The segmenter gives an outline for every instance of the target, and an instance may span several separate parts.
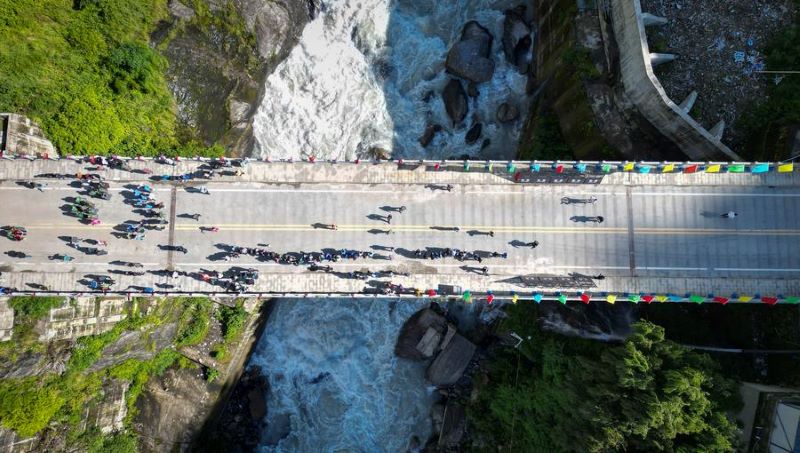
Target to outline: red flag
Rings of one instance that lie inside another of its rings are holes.
[[[693,165],[689,165],[685,167],[684,166],[683,172],[686,173],[694,173],[697,171],[698,167],[698,165],[694,164]]]
[[[763,302],[769,305],[773,305],[777,304],[778,300],[778,298],[776,297],[761,297],[762,302]]]
[[[437,293],[436,290],[432,289],[429,289],[427,292],[430,297],[436,296]]]
[[[713,298],[713,301],[719,303],[723,305],[725,305],[729,302],[729,298],[721,297],[722,296],[718,296]]]
[[[643,301],[649,304],[654,300],[654,296],[650,295],[645,295],[640,298],[643,300]]]
[[[436,171],[440,170],[440,163],[436,162],[434,168]]]
[[[520,177],[520,173],[518,170],[514,175],[514,179],[515,181],[519,181]]]
[[[487,302],[491,305],[494,299],[494,296],[491,294],[490,293],[487,297]]]
[[[589,304],[591,298],[588,294],[584,293],[580,295],[581,301],[585,304]]]
[[[556,166],[556,173],[563,173],[564,169],[564,166],[560,164]]]

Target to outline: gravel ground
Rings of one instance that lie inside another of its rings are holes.
[[[648,40],[651,52],[676,53],[678,60],[657,67],[656,74],[672,100],[679,104],[694,89],[699,94],[691,115],[709,129],[721,119],[725,120],[727,127],[722,141],[735,150],[740,148],[743,137],[741,131],[736,131],[736,121],[749,105],[763,98],[768,84],[775,83],[774,75],[760,75],[753,72],[764,64],[763,50],[772,36],[792,23],[795,12],[793,0],[641,0],[642,11],[668,18],[669,23],[661,27],[648,27]]]

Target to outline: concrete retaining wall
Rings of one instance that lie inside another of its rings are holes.
[[[621,76],[625,92],[645,118],[662,133],[680,147],[689,158],[694,160],[709,158],[723,154],[734,160],[742,160],[734,152],[711,134],[669,98],[654,73],[639,0],[611,0],[611,13],[614,33],[619,50]]]

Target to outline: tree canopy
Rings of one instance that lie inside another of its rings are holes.
[[[708,357],[665,340],[663,328],[648,322],[639,322],[633,326],[633,334],[621,345],[606,345],[536,332],[520,352],[503,352],[496,359],[489,374],[489,384],[481,389],[479,400],[468,409],[476,436],[488,446],[496,446],[501,451],[571,451],[592,452],[617,451],[733,451],[737,427],[724,413],[737,402],[734,382],[721,376],[715,363]]]

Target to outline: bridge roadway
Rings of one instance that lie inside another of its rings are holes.
[[[109,201],[96,200],[103,224],[92,227],[62,213],[62,206],[79,194],[73,179],[35,178],[48,185],[42,190],[29,189],[20,183],[41,174],[87,172],[95,168],[69,161],[0,161],[0,225],[20,225],[28,228],[28,237],[20,243],[0,237],[0,285],[24,291],[91,292],[81,281],[91,275],[110,275],[117,281],[111,291],[138,293],[145,287],[172,293],[221,293],[223,289],[197,279],[197,272],[235,267],[260,269],[261,277],[248,293],[300,295],[357,294],[372,291],[380,280],[422,290],[453,284],[480,294],[490,289],[499,294],[565,291],[574,297],[577,291],[601,292],[800,295],[800,178],[795,174],[607,175],[600,185],[521,185],[491,174],[400,170],[396,165],[312,164],[250,164],[242,176],[221,176],[212,181],[150,182],[157,201],[164,201],[171,225],[163,231],[149,231],[142,242],[113,236],[123,223],[144,218],[123,201],[133,186],[149,180],[146,174],[107,170],[112,196]],[[330,263],[335,273],[310,272],[306,267],[263,262],[249,256],[222,262],[224,244],[252,247],[267,243],[277,253],[343,248],[375,252],[374,258]],[[507,253],[509,258],[484,258],[481,264],[448,259],[426,260],[414,258],[411,251],[432,247]],[[68,247],[62,235],[107,240],[107,256],[88,256]],[[197,162],[183,162],[174,167],[150,162],[133,162],[133,167],[150,168],[154,174],[181,174],[197,168]],[[411,275],[363,280],[346,278],[344,273],[357,270],[368,271],[390,270]],[[126,268],[108,264],[117,261],[144,263],[145,276],[126,276],[109,273]],[[562,204],[562,197],[582,197],[597,196],[595,205]],[[384,207],[407,206],[404,213],[393,212],[391,226],[375,217],[388,214]],[[173,278],[151,272],[171,268],[188,274]],[[69,263],[47,259],[52,254],[68,254],[77,258]],[[429,183],[453,183],[453,192],[428,188]],[[313,228],[314,223],[338,224],[336,231]],[[720,218],[720,212],[737,211],[741,216],[732,220]],[[187,247],[187,254],[161,249],[166,245]],[[207,186],[209,195],[190,192],[190,186]],[[603,216],[603,224],[579,221],[590,216]],[[536,240],[540,245],[535,249],[516,245]],[[21,259],[7,255],[14,250],[31,256]],[[218,226],[219,232],[201,232],[201,227]],[[201,213],[199,222],[181,215]],[[486,265],[489,275],[481,275],[475,270]],[[598,273],[607,277],[601,280],[585,278]],[[435,228],[458,226],[458,232]],[[494,232],[492,237],[470,232]]]

